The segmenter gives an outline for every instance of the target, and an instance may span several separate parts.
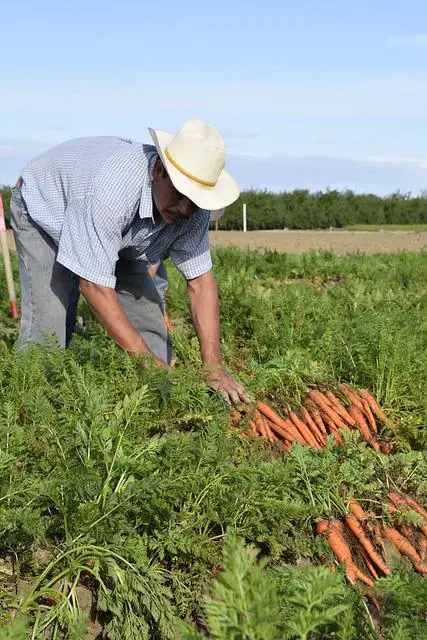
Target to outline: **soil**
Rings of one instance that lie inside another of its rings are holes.
[[[219,246],[235,246],[240,248],[261,249],[266,249],[292,253],[300,253],[312,250],[321,250],[330,251],[339,255],[358,252],[367,254],[380,253],[390,253],[402,251],[421,251],[427,249],[427,232],[407,231],[352,231],[336,230],[330,231],[318,230],[296,231],[249,231],[245,233],[237,231],[210,231],[210,242],[212,247]]]

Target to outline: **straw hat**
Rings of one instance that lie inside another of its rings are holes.
[[[214,215],[220,210],[233,203],[240,195],[239,185],[224,169],[226,158],[226,149],[223,139],[215,128],[198,120],[193,119],[186,122],[176,134],[150,128],[148,129],[163,163],[173,184],[178,191],[186,196],[200,208],[210,210]]]

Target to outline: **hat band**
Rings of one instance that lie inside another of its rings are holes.
[[[167,147],[166,147],[164,151],[167,158],[175,168],[187,177],[193,180],[202,185],[212,187],[216,186],[216,181],[208,181],[193,175],[178,164],[175,160],[170,154]]]

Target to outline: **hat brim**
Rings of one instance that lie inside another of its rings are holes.
[[[181,193],[187,197],[200,208],[209,210],[213,212],[223,209],[237,200],[240,194],[240,190],[237,183],[227,171],[223,170],[220,174],[216,183],[213,187],[206,186],[201,184],[182,173],[169,161],[165,154],[165,149],[174,137],[174,134],[159,130],[148,128],[150,134],[152,138],[161,159],[175,188]],[[217,217],[221,217],[222,213]]]

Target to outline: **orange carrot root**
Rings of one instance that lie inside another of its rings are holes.
[[[320,413],[316,405],[310,403],[307,405],[307,409],[313,420],[321,433],[326,437],[328,433]]]
[[[351,403],[352,404],[358,407],[360,411],[363,411],[363,406],[361,401],[357,394],[352,390],[350,386],[345,383],[341,383],[339,386],[340,389]],[[350,415],[352,415],[350,411]]]
[[[392,527],[386,527],[384,531],[385,537],[389,539],[398,550],[409,558],[414,566],[417,570],[423,573],[427,573],[427,567],[424,566],[418,553],[411,543],[394,528]]]
[[[334,436],[335,439],[337,444],[342,444],[343,440],[334,421],[327,415],[325,414],[324,413],[322,417],[324,421],[325,421],[329,428],[329,433]]]
[[[376,423],[375,419],[368,402],[363,398],[362,397],[362,402],[364,409],[363,413],[366,417],[370,428],[371,430],[374,434],[378,433],[378,427]]]
[[[324,394],[331,403],[332,407],[338,414],[342,418],[351,426],[355,426],[355,421],[344,406],[339,400],[332,392],[328,391]]]
[[[389,421],[387,417],[375,399],[369,391],[365,389],[359,389],[359,395],[367,401],[374,414],[386,425]]]
[[[344,538],[341,531],[342,524],[335,519],[328,522],[329,521],[322,520],[317,523],[317,532],[320,534],[325,534],[327,539],[328,545],[336,557],[343,568],[349,581],[353,584],[355,583],[356,573],[356,567],[352,557],[350,548]]]
[[[361,412],[357,406],[351,405],[349,409],[349,412],[355,420],[358,428],[361,434],[363,439],[375,449],[379,450],[379,444],[374,440],[367,424]]]
[[[426,559],[427,545],[427,537],[423,536],[419,544],[419,555],[422,562],[424,563],[425,559]]]
[[[347,526],[363,547],[370,558],[385,575],[389,575],[390,571],[380,555],[375,549],[373,545],[365,533],[360,523],[354,514],[351,513],[346,516],[346,522]]]
[[[370,559],[369,556],[364,548],[362,546],[361,551],[361,553],[368,568],[371,574],[374,578],[375,579],[379,579],[379,575],[374,565]]]
[[[355,571],[356,575],[360,580],[366,584],[371,587],[374,586],[374,582],[367,576],[361,571],[357,565],[355,565]]]
[[[351,501],[350,499],[348,506],[351,513],[354,514],[359,521],[367,520],[367,516],[361,505],[356,500],[352,499]]]
[[[332,407],[332,402],[325,397],[322,393],[318,391],[313,390],[309,392],[308,397],[322,410],[323,414],[327,415],[338,427],[345,430],[349,430],[349,427],[343,421]]]
[[[307,425],[318,442],[323,446],[327,443],[321,431],[314,421],[307,409],[304,405],[301,409],[301,414],[304,421],[306,425]]]
[[[300,434],[309,445],[320,451],[321,447],[317,442],[314,436],[310,431],[308,427],[300,420],[294,411],[289,411],[289,417],[294,425],[296,427]]]
[[[275,411],[264,402],[258,401],[256,404],[257,409],[266,417],[270,420],[270,426],[275,433],[280,436],[285,438],[290,441],[296,440],[301,444],[305,444],[305,442],[293,425],[290,420],[285,420],[278,415]]]

